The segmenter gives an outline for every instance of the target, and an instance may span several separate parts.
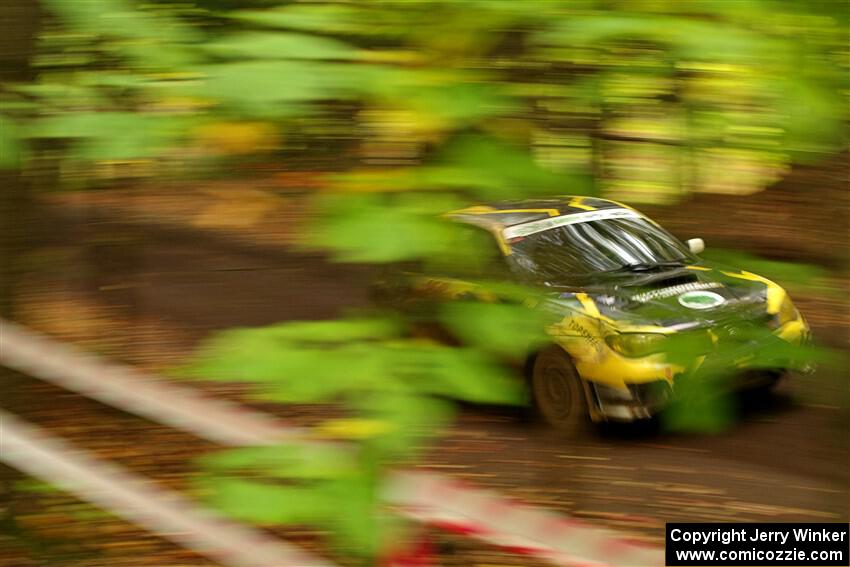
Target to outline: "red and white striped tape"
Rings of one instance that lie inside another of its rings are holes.
[[[632,541],[611,530],[595,527],[550,511],[530,506],[505,497],[494,491],[476,488],[464,483],[438,475],[415,471],[397,471],[389,484],[385,499],[405,512],[410,517],[451,532],[475,538],[516,554],[536,557],[556,565],[583,567],[621,566],[626,567],[659,566],[664,564],[663,554],[659,548]]]
[[[550,511],[516,503],[493,492],[472,487],[434,474],[411,471],[396,471],[389,480],[386,498],[403,513],[413,519],[466,535],[513,552],[536,557],[562,566],[656,567],[665,564],[661,548],[631,542],[614,531],[591,526]],[[124,366],[104,362],[73,347],[42,336],[13,323],[0,319],[0,363],[121,409],[225,445],[247,445],[270,444],[306,436],[304,431],[286,426],[266,414],[215,399]]]
[[[31,475],[47,481],[151,531],[230,567],[334,567],[333,563],[315,557],[257,529],[228,521],[214,512],[198,507],[195,503],[175,492],[161,488],[117,465],[99,460],[0,409],[0,461]]]

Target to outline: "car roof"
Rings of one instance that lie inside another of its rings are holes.
[[[560,196],[552,198],[521,200],[510,200],[473,206],[451,212],[446,215],[453,220],[464,223],[479,226],[488,230],[497,231],[512,226],[551,217],[566,216],[596,210],[630,208],[626,205],[610,200],[591,197],[577,196]]]

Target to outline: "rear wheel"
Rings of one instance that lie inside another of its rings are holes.
[[[758,379],[754,384],[746,387],[742,390],[746,393],[757,395],[770,395],[783,378],[787,375],[787,371],[763,371],[758,373],[757,372]]]
[[[531,376],[531,386],[534,402],[538,413],[547,424],[560,430],[578,432],[587,427],[589,422],[586,401],[580,377],[568,355],[558,346],[552,345],[539,353],[534,361]]]

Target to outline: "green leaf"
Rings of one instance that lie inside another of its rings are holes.
[[[415,458],[424,447],[427,439],[434,436],[449,423],[454,413],[451,403],[447,400],[424,396],[412,389],[397,389],[378,392],[365,396],[354,401],[354,406],[369,419],[384,421],[393,425],[384,434],[370,438],[366,442],[373,451],[384,459],[390,461]]]
[[[201,487],[215,507],[236,518],[262,524],[310,523],[330,529],[332,538],[342,547],[362,556],[375,556],[384,546],[387,538],[398,533],[397,520],[382,512],[378,496],[382,456],[371,446],[358,452],[341,451],[338,446],[287,444],[273,447],[235,449],[204,458],[203,464],[217,475],[202,478]],[[251,479],[235,476],[243,472],[253,475]]]
[[[63,489],[47,482],[34,479],[22,479],[14,482],[14,489],[20,491],[41,494],[53,494],[62,493]]]
[[[368,347],[353,345],[334,350],[323,348],[305,348],[264,339],[239,344],[220,342],[209,344],[208,351],[184,371],[190,375],[214,380],[255,382],[264,385],[264,396],[280,401],[308,403],[330,400],[353,390],[367,388],[380,378],[379,361],[370,356]]]
[[[519,358],[547,340],[544,329],[549,316],[541,312],[519,305],[471,302],[452,302],[444,305],[441,316],[443,324],[467,344],[498,356],[505,356],[511,358]]]
[[[418,88],[425,88],[428,81],[434,81],[433,72],[425,69],[415,69],[376,64],[357,64],[327,63],[323,68],[332,76],[336,87],[345,92],[362,97],[370,101],[403,101],[405,95],[409,95]]]
[[[316,488],[282,486],[234,478],[220,478],[206,483],[212,493],[209,499],[214,506],[223,512],[237,519],[262,524],[291,523],[324,523],[337,512],[338,503],[331,500],[327,492]]]
[[[504,115],[516,110],[518,106],[515,101],[502,95],[494,84],[470,83],[453,83],[447,81],[443,84],[427,87],[414,87],[402,95],[400,103],[425,116],[432,116],[447,122],[454,128],[460,128],[488,117]]]
[[[391,9],[381,10],[371,6],[366,11],[361,6],[337,4],[295,4],[276,9],[268,10],[254,10],[238,11],[230,14],[231,18],[261,26],[339,35],[351,34],[352,35],[389,36],[400,35],[409,24],[403,11]]]
[[[45,99],[59,99],[66,102],[70,99],[92,100],[97,94],[91,89],[77,85],[61,83],[45,82],[35,84],[31,84],[15,85],[12,89],[16,91],[24,93]]]
[[[525,388],[515,372],[497,363],[490,357],[479,351],[470,349],[444,349],[443,356],[445,365],[438,376],[437,385],[443,392],[457,399],[479,403],[516,405],[525,402]]]
[[[398,531],[398,518],[384,510],[379,499],[379,477],[371,464],[366,462],[359,472],[340,479],[327,487],[329,499],[336,504],[333,515],[327,520],[332,529],[332,537],[339,548],[348,550],[361,557],[370,558],[369,564],[374,564],[375,560],[392,540]]]
[[[679,57],[693,61],[711,61],[731,63],[758,63],[782,53],[786,47],[784,42],[731,25],[719,25],[715,22],[682,19],[677,22],[675,30],[671,35],[671,42]]]
[[[278,379],[266,387],[266,391],[260,395],[264,399],[269,399],[281,402],[309,403],[331,401],[337,401],[346,397],[378,388],[381,381],[389,382],[378,348],[361,345],[353,345],[348,347],[331,351],[320,349],[313,351],[310,357],[298,357],[304,351],[290,351],[281,357],[281,361],[286,364],[293,373],[285,377],[280,375]],[[296,360],[301,365],[295,366]],[[386,387],[392,386],[387,382]]]
[[[22,151],[22,145],[20,137],[20,129],[12,119],[4,115],[0,114],[0,170],[12,170],[20,167]]]
[[[247,22],[266,26],[311,31],[333,33],[343,32],[350,26],[350,22],[358,15],[358,11],[349,6],[339,5],[323,5],[301,6],[295,5],[273,10],[239,11],[230,14],[231,18]]]
[[[495,362],[481,352],[470,348],[453,348],[430,345],[413,346],[409,345],[392,351],[389,366],[397,376],[407,384],[409,388],[422,392],[471,402],[501,404],[518,404],[524,400],[524,391],[521,382],[511,371]]]
[[[563,46],[573,49],[580,47],[599,47],[622,40],[627,43],[642,40],[654,42],[669,49],[679,57],[689,60],[702,60],[732,62],[756,62],[761,57],[770,56],[783,46],[782,42],[721,21],[643,14],[639,15],[613,12],[600,12],[586,16],[573,18],[533,36],[532,43],[541,46]],[[545,49],[543,53],[553,53]]]
[[[248,115],[275,116],[288,116],[304,113],[306,103],[349,96],[342,78],[338,77],[320,64],[300,61],[254,61],[203,66],[197,70],[206,76],[194,90],[195,94],[218,101]]]
[[[308,321],[288,322],[267,327],[270,336],[280,339],[287,339],[301,344],[313,342],[324,343],[344,343],[357,340],[388,339],[397,336],[401,332],[400,322],[387,318],[354,318],[348,319],[325,321]]]
[[[786,146],[795,160],[802,163],[807,163],[821,156],[835,151],[842,146],[846,139],[846,129],[843,125],[846,117],[846,98],[842,101],[838,94],[825,86],[795,78],[790,78],[774,86],[783,94],[780,110],[787,114],[786,129]]]
[[[210,379],[255,382],[262,385],[263,395],[281,401],[315,402],[379,391],[396,392],[410,390],[488,403],[517,403],[521,398],[521,388],[513,375],[484,356],[480,351],[412,343],[393,338],[393,334],[399,331],[394,322],[353,320],[348,322],[304,323],[224,332],[205,342],[194,362],[183,369],[184,374]],[[500,310],[497,321],[504,324],[506,313]],[[520,325],[514,313],[509,321]]]
[[[138,69],[152,70],[181,71],[188,69],[195,65],[199,64],[200,60],[196,52],[185,46],[166,41],[154,39],[143,41],[130,40],[126,41],[115,41],[104,44],[105,48],[121,57],[131,61],[131,65]]]
[[[669,30],[669,25],[676,20],[653,16],[644,16],[632,15],[622,12],[615,11],[597,13],[582,17],[573,17],[556,23],[550,28],[532,35],[532,45],[556,45],[581,46],[592,45],[619,37],[633,38],[638,37],[657,38],[666,37]]]
[[[255,32],[246,32],[229,36],[221,40],[207,44],[205,48],[214,54],[225,57],[234,58],[259,59],[306,59],[337,60],[350,59],[357,56],[357,49],[353,46],[337,40],[307,34],[287,33]]]
[[[571,174],[550,172],[539,167],[525,149],[509,145],[492,138],[480,136],[464,136],[448,146],[441,155],[442,167],[429,171],[433,182],[444,184],[448,186],[466,184],[483,198],[509,199],[544,194],[562,193],[588,195],[593,193],[594,188],[589,176],[575,173]]]
[[[731,378],[727,375],[714,376],[711,380],[704,377],[700,379],[681,379],[677,381],[678,398],[662,416],[662,422],[665,427],[672,431],[698,433],[719,433],[729,428],[734,420],[735,407],[730,396],[717,394],[728,389],[724,387]]]
[[[101,160],[116,160],[155,156],[173,139],[178,135],[182,121],[173,117],[167,117],[128,112],[83,112],[79,113],[64,113],[36,121],[28,135],[34,138],[79,139],[80,143],[75,146],[76,155],[82,159]]]
[[[445,220],[429,215],[430,211],[418,211],[411,208],[363,200],[346,214],[323,219],[314,226],[310,237],[311,243],[331,249],[339,260],[353,262],[391,262],[426,257],[443,249],[453,236],[452,228]]]
[[[281,445],[232,449],[219,452],[204,457],[201,462],[206,469],[232,473],[248,471],[260,472],[273,477],[287,479],[301,479],[324,480],[335,479],[351,473],[353,464],[351,454],[337,447],[323,444],[288,442]]]
[[[149,40],[165,43],[172,42],[189,42],[196,41],[200,38],[191,27],[182,24],[178,19],[170,17],[162,11],[150,10],[143,10],[133,3],[122,0],[45,0],[46,7],[64,23],[76,31],[105,36]]]

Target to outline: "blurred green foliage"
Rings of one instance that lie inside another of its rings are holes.
[[[679,333],[668,336],[664,351],[666,359],[689,370],[676,379],[676,399],[662,415],[662,424],[670,430],[680,432],[715,433],[727,430],[736,420],[739,386],[735,384],[760,371],[771,372],[778,368],[797,370],[816,363],[836,363],[836,355],[825,348],[812,345],[793,344],[777,338],[767,326],[748,325],[742,320],[730,332],[723,328],[712,330],[714,345],[709,356],[705,356],[705,337],[703,333]],[[769,387],[765,384],[762,393]]]
[[[45,0],[54,17],[43,30],[37,64],[41,76],[37,85],[8,85],[2,101],[4,112],[23,121],[18,136],[3,139],[4,153],[14,157],[11,139],[27,142],[30,157],[45,153],[48,140],[61,141],[61,160],[88,163],[135,159],[186,163],[198,159],[196,128],[229,121],[264,119],[285,136],[277,151],[281,160],[293,159],[311,140],[327,142],[325,123],[340,122],[325,150],[307,150],[329,170],[366,166],[374,183],[401,191],[414,186],[479,188],[477,196],[489,198],[553,190],[585,194],[595,190],[630,199],[669,202],[690,191],[752,192],[779,177],[791,161],[807,161],[840,147],[844,140],[847,79],[846,17],[824,11],[820,2],[748,1],[543,1],[425,0],[414,2],[383,0],[365,3],[198,0],[195,4],[163,1],[142,4],[128,0]],[[433,149],[472,129],[485,138],[473,144],[457,143],[451,156],[432,164]],[[510,141],[555,175],[529,174],[521,156],[501,155],[496,146]],[[395,161],[421,170],[414,180],[375,167],[404,145],[405,156]],[[715,175],[720,164],[736,175]]]
[[[207,345],[198,362],[191,367],[192,373],[206,378],[267,384],[262,395],[279,401],[308,403],[344,400],[368,412],[380,394],[399,395],[429,394],[485,403],[516,403],[521,401],[521,389],[510,374],[502,371],[474,348],[446,348],[430,343],[404,339],[403,329],[387,318],[289,323],[257,329],[240,329],[221,333]],[[517,314],[506,306],[487,315],[491,321],[501,323],[502,343],[512,332],[506,324],[516,320]],[[379,403],[381,413],[387,409]],[[398,430],[397,435],[407,434]]]
[[[346,445],[289,442],[280,446],[249,448],[226,452],[204,459],[210,473],[199,486],[220,509],[241,519],[262,523],[309,523],[328,529],[336,546],[371,563],[397,541],[404,526],[383,508],[378,499],[387,467],[418,456],[428,438],[438,434],[452,414],[451,399],[500,404],[524,403],[524,391],[513,375],[479,348],[480,339],[465,347],[453,348],[408,336],[402,320],[384,317],[294,323],[224,332],[207,341],[194,362],[180,373],[201,378],[252,383],[259,399],[290,403],[336,403],[347,409],[344,417],[325,421],[311,430],[314,437],[345,441]],[[521,320],[525,309],[518,306],[491,313],[480,309],[459,325],[468,330],[475,322],[495,325],[490,335],[503,345],[515,336],[509,324]],[[526,331],[529,340],[542,340],[542,324]]]
[[[353,549],[368,557],[378,556],[381,550],[398,537],[403,528],[388,512],[380,510],[375,498],[378,478],[373,468],[365,466],[363,453],[368,452],[368,447],[362,447],[360,455],[347,453],[338,446],[290,443],[282,446],[239,449],[215,455],[205,460],[208,470],[215,473],[200,482],[199,487],[208,491],[212,502],[219,508],[237,518],[261,524],[311,524],[329,528],[337,545],[344,549]]]
[[[17,124],[11,119],[0,114],[0,169],[17,169],[20,165],[20,151],[18,128]]]

